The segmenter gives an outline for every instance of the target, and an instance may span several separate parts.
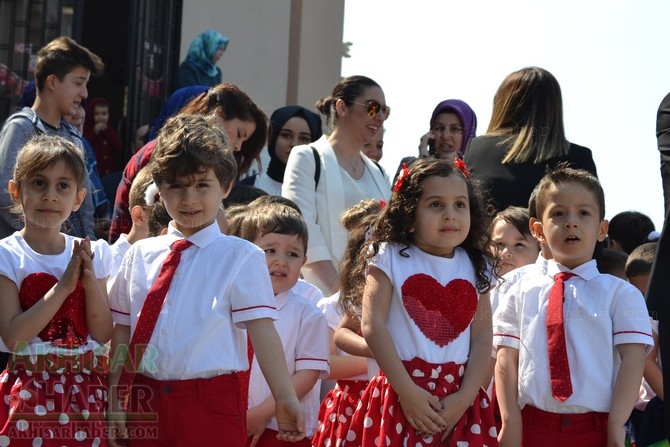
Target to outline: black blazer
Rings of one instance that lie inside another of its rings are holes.
[[[568,161],[573,168],[586,170],[597,176],[596,166],[593,160],[592,153],[588,148],[571,143],[567,155],[550,159],[545,162],[538,164],[532,162],[503,164],[502,161],[508,149],[508,145],[503,143],[504,137],[479,136],[471,140],[463,160],[474,178],[480,180],[488,191],[493,204],[497,212],[511,206],[527,207],[531,192],[546,172],[547,166],[554,168],[559,162]]]

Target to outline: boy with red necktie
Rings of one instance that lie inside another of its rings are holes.
[[[255,348],[255,352],[275,399],[279,440],[300,441],[305,435],[304,417],[285,365],[281,343],[273,323],[277,312],[263,252],[249,242],[222,234],[216,221],[218,211],[236,176],[236,166],[228,140],[222,131],[209,125],[203,117],[186,115],[170,119],[159,134],[151,165],[152,175],[167,210],[172,218],[166,235],[139,241],[126,253],[109,296],[115,325],[111,353],[114,363],[110,368],[110,417],[112,442],[126,442],[131,446],[155,446],[208,445],[215,438],[217,445],[240,446],[246,443],[246,396],[242,395],[239,372],[249,368],[247,356],[247,332]],[[154,434],[141,439],[133,433]]]
[[[603,190],[597,179],[587,172],[562,166],[544,176],[538,185],[536,201],[538,220],[532,225],[538,239],[550,248],[553,258],[547,261],[546,271],[531,268],[511,286],[503,297],[493,317],[494,345],[498,347],[495,378],[502,419],[502,429],[499,436],[500,446],[537,446],[550,444],[557,447],[624,446],[624,426],[636,401],[644,367],[644,355],[654,345],[645,303],[641,293],[627,282],[598,272],[593,254],[597,241],[602,241],[607,233]]]

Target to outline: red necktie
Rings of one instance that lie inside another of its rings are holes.
[[[118,389],[119,396],[123,396],[128,393],[136,374],[145,350],[155,327],[160,311],[181,258],[181,252],[193,244],[184,239],[175,241],[172,245],[170,252],[163,263],[157,278],[148,293],[144,303],[134,332],[128,348],[128,355],[130,362],[126,361],[119,380]],[[130,370],[127,369],[130,364]]]
[[[552,395],[558,401],[563,402],[569,398],[573,392],[570,375],[570,371],[567,352],[563,314],[564,288],[564,281],[575,275],[573,273],[565,272],[561,272],[554,276],[554,284],[551,289],[547,312],[546,324],[547,328],[549,361]]]

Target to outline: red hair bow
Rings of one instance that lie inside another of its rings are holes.
[[[397,179],[393,188],[393,192],[397,192],[401,190],[405,182],[405,181],[409,175],[409,171],[406,163],[403,163],[402,166],[400,173]]]
[[[469,179],[470,177],[470,173],[465,164],[463,160],[459,158],[458,158],[454,160],[454,164],[462,173],[465,177],[465,178]]]

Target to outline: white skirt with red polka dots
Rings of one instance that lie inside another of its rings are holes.
[[[338,446],[342,444],[348,431],[352,416],[360,401],[361,397],[369,382],[366,380],[338,380],[334,388],[330,390],[323,400],[320,407],[318,416],[319,426],[312,439],[312,446],[316,447],[331,446]]]
[[[363,394],[360,404],[353,416],[346,438],[342,445],[348,447],[368,447],[401,446],[421,447],[428,446],[466,447],[498,447],[497,434],[491,403],[485,391],[481,388],[472,405],[463,415],[445,441],[441,441],[439,436],[424,437],[416,432],[409,423],[402,412],[398,396],[392,388],[385,375],[381,372],[373,378]],[[417,357],[410,361],[403,363],[415,383],[440,399],[458,390],[465,370],[465,365],[453,363],[441,364],[430,364]]]
[[[59,356],[54,354],[28,357],[14,357],[5,371],[0,374],[0,447],[29,446],[51,447],[72,446],[106,446],[106,431],[105,414],[107,395],[107,385],[105,360],[89,352],[78,356]]]

